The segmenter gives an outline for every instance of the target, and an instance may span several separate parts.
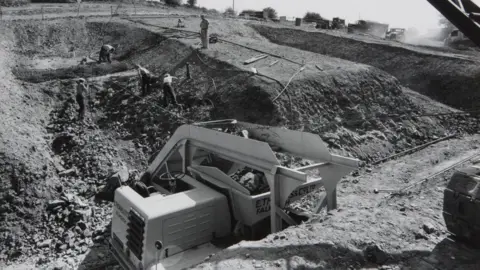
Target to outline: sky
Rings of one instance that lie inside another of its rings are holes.
[[[320,13],[322,17],[329,19],[335,17],[343,18],[352,23],[359,19],[372,20],[388,24],[392,27],[407,28],[414,27],[422,32],[437,27],[440,14],[427,0],[197,0],[199,6],[216,9],[222,11],[232,6],[235,1],[235,9],[237,12],[247,9],[251,9],[260,10],[266,7],[273,7],[280,16],[295,17],[302,17],[307,11]],[[473,0],[476,4],[480,6],[480,0]]]

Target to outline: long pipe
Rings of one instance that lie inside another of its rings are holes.
[[[415,152],[424,148],[431,145],[447,140],[456,136],[457,136],[457,134],[454,134],[447,136],[421,145],[413,148],[408,149],[399,153],[392,155],[377,161],[373,162],[372,165],[377,165],[379,164],[387,161],[404,155],[410,153]]]

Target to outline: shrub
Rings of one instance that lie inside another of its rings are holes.
[[[221,13],[217,10],[215,9],[209,9],[208,8],[207,13],[214,15],[217,15]]]
[[[31,2],[28,0],[0,0],[0,6],[8,7],[23,6],[27,5]]]
[[[262,10],[267,13],[267,18],[271,19],[275,19],[277,18],[277,14],[276,10],[270,7],[268,7]]]
[[[165,0],[165,4],[173,6],[178,6],[182,4],[182,0]]]
[[[192,7],[196,6],[197,2],[197,0],[187,0],[187,4],[191,7]]]
[[[307,12],[304,17],[303,20],[309,22],[316,21],[322,19],[321,15],[319,13],[311,12]]]
[[[225,10],[224,15],[235,16],[236,14],[233,8],[231,7],[230,7]]]

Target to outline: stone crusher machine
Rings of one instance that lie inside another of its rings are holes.
[[[299,224],[297,218],[287,210],[290,203],[313,191],[318,191],[318,207],[336,208],[336,188],[340,179],[358,167],[358,160],[331,154],[319,136],[309,133],[228,120],[180,126],[153,161],[142,178],[148,189],[148,194],[141,195],[128,186],[117,188],[115,192],[110,245],[111,252],[124,269],[181,269],[200,263],[207,256],[220,250],[225,243],[222,239],[227,239],[238,232],[246,238],[257,239],[271,232],[277,232],[291,225]],[[261,175],[269,187],[265,192],[255,194],[234,179],[235,173],[249,167],[257,175]],[[274,152],[286,153],[317,162],[316,164],[294,169],[281,166]],[[240,136],[227,133],[224,129],[235,130]]]

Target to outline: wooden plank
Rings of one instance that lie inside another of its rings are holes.
[[[317,69],[319,69],[320,71],[324,71],[323,70],[319,65],[315,65]]]
[[[270,67],[278,63],[279,61],[280,60],[276,60],[274,61],[269,65]]]
[[[259,55],[244,61],[244,63],[245,65],[253,63],[257,61],[265,58],[269,56],[264,54],[263,55]]]

